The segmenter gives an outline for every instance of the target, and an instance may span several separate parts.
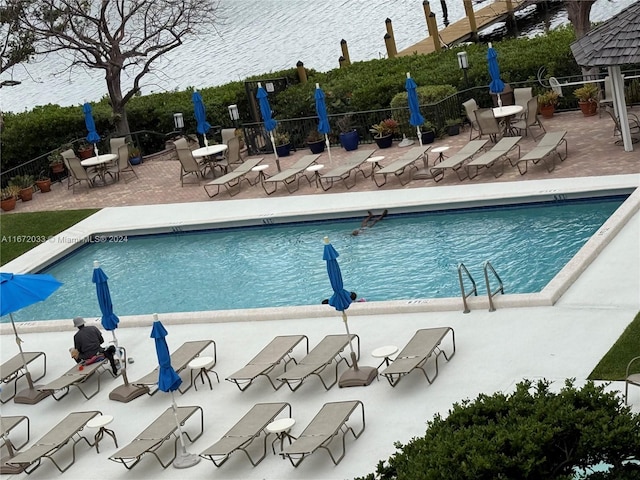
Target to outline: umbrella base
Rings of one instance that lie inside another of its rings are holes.
[[[186,452],[178,455],[173,462],[173,467],[178,469],[187,468],[194,466],[200,462],[202,458],[195,454],[191,454]]]
[[[360,367],[356,371],[353,367],[347,371],[341,376],[338,384],[340,388],[356,386],[367,386],[378,376],[378,370],[373,367]]]
[[[136,398],[142,395],[149,393],[148,387],[144,386],[137,386],[129,384],[127,385],[122,385],[118,387],[111,391],[109,395],[109,399],[120,402],[127,403]]]
[[[26,389],[16,394],[14,398],[14,403],[25,404],[33,405],[39,402],[53,393],[52,391],[38,391],[38,384],[32,388]]]

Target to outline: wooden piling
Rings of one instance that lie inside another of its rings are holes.
[[[297,69],[297,71],[300,83],[305,84],[303,83],[307,83],[307,75],[306,70],[302,61],[298,61],[296,65]]]
[[[434,51],[441,51],[441,45],[437,26],[436,17],[435,13],[431,12],[427,21],[429,29],[429,34],[433,42],[434,47]]]
[[[387,18],[385,21],[386,29],[387,33],[384,37],[385,45],[387,50],[388,58],[394,58],[397,54],[397,52],[391,19]]]
[[[350,58],[348,50],[347,41],[343,38],[340,43],[342,52],[343,61],[341,65],[347,66],[351,64]]]
[[[465,12],[469,22],[469,28],[471,36],[471,40],[474,42],[478,42],[478,32],[475,15],[473,8],[472,0],[464,0],[464,6]]]

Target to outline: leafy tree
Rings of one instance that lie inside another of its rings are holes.
[[[2,43],[0,47],[0,73],[4,72],[16,65],[29,60],[29,59],[35,52],[33,44],[34,39],[32,33],[19,28],[19,19],[26,4],[23,0],[9,0],[0,4],[0,40]]]
[[[448,479],[464,480],[523,479],[539,480],[556,479],[572,480],[575,476],[574,469],[586,469],[602,461],[613,466],[606,479],[640,478],[640,415],[632,413],[616,392],[605,392],[605,385],[596,386],[592,381],[580,389],[575,388],[572,380],[567,380],[559,393],[552,393],[549,381],[541,380],[534,385],[531,381],[520,382],[512,394],[479,395],[474,402],[467,400],[453,406],[446,419],[437,414],[428,424],[425,437],[412,439],[406,446],[396,442],[397,452],[386,462],[380,462],[377,467],[377,475],[371,474],[363,478],[371,480],[409,479],[413,480]],[[606,478],[594,473],[591,478]]]
[[[80,68],[103,70],[117,133],[126,134],[129,130],[125,107],[131,98],[139,91],[141,79],[151,71],[154,63],[166,53],[179,47],[185,39],[212,31],[216,20],[217,0],[33,0],[29,2],[21,2],[20,27],[38,40],[37,54],[59,52],[67,62],[65,70]],[[133,79],[132,86],[123,92],[123,76]]]

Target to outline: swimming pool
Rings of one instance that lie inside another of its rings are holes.
[[[301,223],[294,226],[273,224],[243,228],[220,229],[212,232],[181,233],[158,236],[127,237],[127,241],[86,245],[45,270],[66,284],[49,299],[19,312],[18,321],[70,318],[76,315],[99,316],[99,311],[91,278],[93,260],[99,260],[108,276],[115,310],[120,315],[318,304],[331,293],[322,256],[322,238],[327,234],[341,255],[339,260],[347,288],[370,300],[438,298],[460,296],[456,268],[461,261],[466,265],[482,289],[482,263],[489,259],[505,283],[505,293],[526,293],[540,291],[623,201],[625,197],[618,196],[585,201],[566,201],[504,207],[392,215],[356,237],[350,233],[359,226],[361,218]]]

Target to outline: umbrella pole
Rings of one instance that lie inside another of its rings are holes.
[[[325,134],[325,141],[329,158],[329,163],[332,164],[331,150],[330,145],[329,138],[327,134]]]
[[[370,384],[378,375],[378,370],[374,367],[365,366],[360,368],[357,363],[357,357],[353,347],[350,335],[346,313],[342,312],[343,319],[349,340],[350,352],[353,368],[350,369],[343,373],[339,380],[339,387],[366,386]]]
[[[276,163],[278,171],[279,172],[281,172],[281,169],[278,155],[275,144],[275,140],[273,135],[273,131],[270,131],[270,137],[274,151]]]
[[[10,318],[15,336],[16,343],[17,343],[25,372],[25,375],[27,378],[29,389],[33,389],[34,387],[33,383],[27,364],[22,347],[22,341],[19,336],[17,332],[16,326],[11,312]]]
[[[179,433],[179,438],[181,449],[176,455],[176,457],[173,463],[174,468],[186,468],[191,467],[200,462],[201,458],[195,454],[188,453],[185,446],[182,429],[180,423],[178,416],[177,405],[175,399],[174,392],[171,391],[173,413]]]
[[[423,146],[421,133],[420,128],[419,126],[416,126],[417,135],[418,137],[419,143],[421,147]]]
[[[355,351],[354,351],[351,339],[348,324],[348,320],[345,311],[343,311],[342,314],[343,320],[346,330],[349,341],[350,353],[351,358],[353,367],[356,371],[358,370],[357,357]]]
[[[28,388],[20,392],[15,392],[14,402],[22,404],[35,404],[50,395],[53,392],[47,391],[40,391],[35,388],[31,375],[28,369],[27,364],[22,347],[22,341],[18,334],[12,313],[10,313],[10,318],[15,336],[16,342],[18,346],[28,384]]]

